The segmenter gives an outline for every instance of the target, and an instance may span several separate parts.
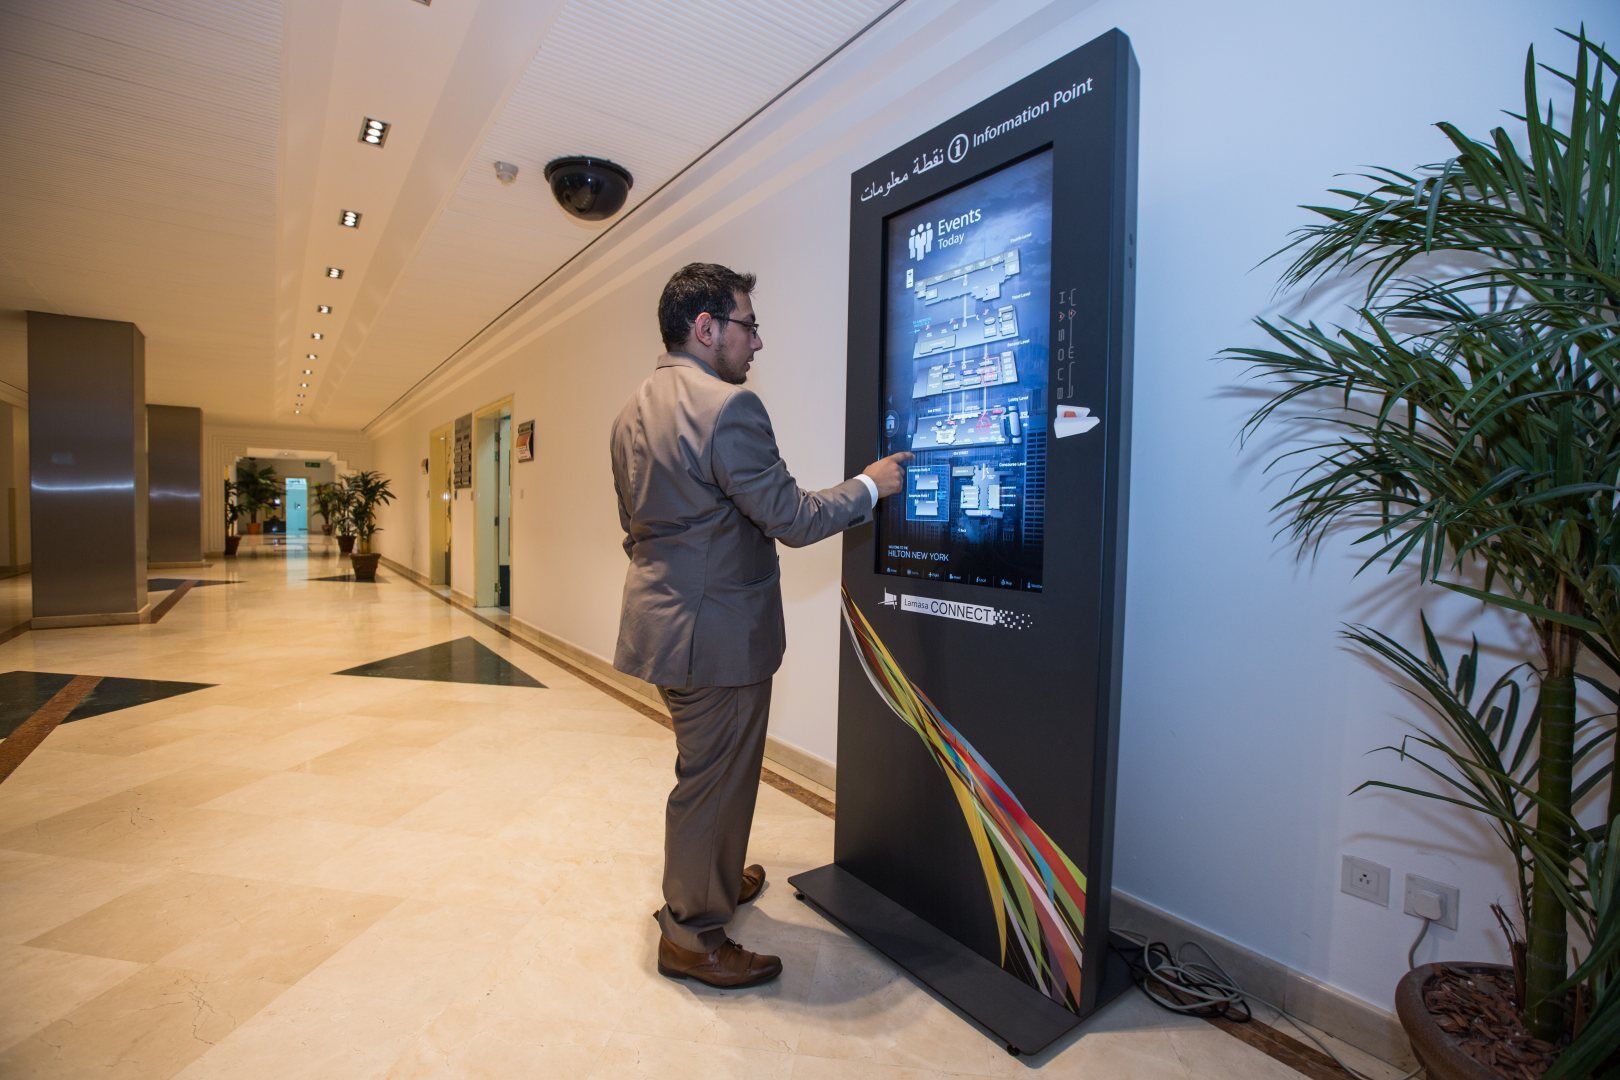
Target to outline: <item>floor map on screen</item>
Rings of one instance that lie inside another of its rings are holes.
[[[887,574],[1023,590],[1040,590],[1042,578],[1052,203],[1052,155],[1048,150],[888,219],[883,374],[883,452],[913,451],[904,494],[884,502],[878,522],[878,571]]]

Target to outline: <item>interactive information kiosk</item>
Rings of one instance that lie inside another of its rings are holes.
[[[1129,983],[1122,959],[1109,947],[1109,892],[1123,613],[1133,304],[1137,70],[1127,37],[1114,30],[853,174],[846,467],[852,472],[893,451],[912,451],[904,492],[883,502],[872,527],[849,531],[845,540],[835,863],[791,878],[799,895],[946,998],[1015,1053],[1037,1053]]]

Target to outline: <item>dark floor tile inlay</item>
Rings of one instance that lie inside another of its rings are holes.
[[[207,688],[215,684],[104,677],[96,687],[62,722],[70,722]],[[0,674],[0,737],[6,737],[76,676],[68,674],[17,670]]]
[[[355,582],[356,580],[352,572],[341,575],[309,579],[316,581]],[[373,581],[360,583],[368,583],[372,584],[386,582],[385,578],[377,577]]]
[[[341,671],[335,674],[543,688],[543,684],[471,637],[469,636]]]
[[[148,578],[147,585],[149,591],[169,591],[177,588],[186,581],[190,580],[194,582],[194,587],[235,584],[235,581],[212,579],[202,579],[168,578]]]

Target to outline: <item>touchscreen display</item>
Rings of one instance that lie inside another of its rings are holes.
[[[1049,149],[886,219],[886,237],[881,416],[883,454],[912,450],[904,493],[883,502],[877,521],[877,571],[884,574],[1028,591],[1042,588],[1052,229],[1052,155]]]

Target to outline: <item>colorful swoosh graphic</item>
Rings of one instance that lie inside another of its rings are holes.
[[[1028,980],[1054,1000],[1075,1012],[1079,1011],[1085,906],[1085,877],[1028,813],[995,771],[958,732],[900,668],[846,590],[842,591],[843,620],[868,678],[890,709],[922,740],[949,783],[966,821],[983,872],[997,924],[1002,966],[1022,968]],[[1009,926],[1017,952],[1009,950]]]

